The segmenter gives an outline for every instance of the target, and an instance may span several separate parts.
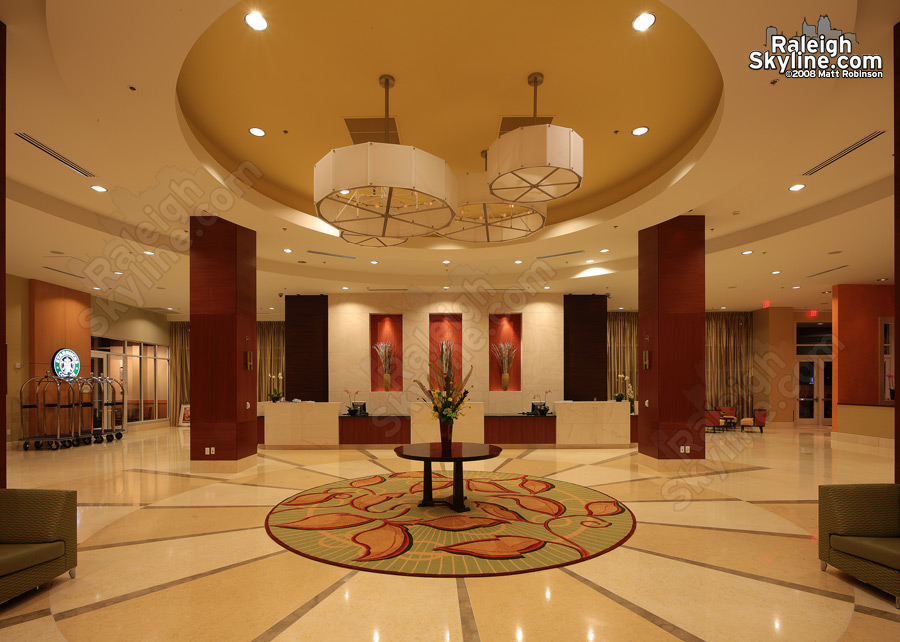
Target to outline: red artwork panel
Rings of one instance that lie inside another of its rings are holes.
[[[456,376],[465,376],[462,372],[462,314],[451,314],[435,313],[429,315],[429,363],[437,363],[439,354],[439,341],[453,341],[453,365]],[[432,379],[429,365],[429,378],[433,387],[437,383]]]
[[[489,341],[490,345],[501,343],[512,343],[518,348],[509,369],[508,391],[521,391],[521,340],[522,314],[495,314],[489,315]],[[493,351],[489,349],[489,391],[504,391],[500,364]]]
[[[370,314],[370,357],[371,391],[389,391],[398,392],[403,390],[403,355],[402,332],[402,314]],[[386,341],[392,345],[392,351],[391,370],[387,387],[385,383],[385,373],[382,365],[382,361],[373,346]]]

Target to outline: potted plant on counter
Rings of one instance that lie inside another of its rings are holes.
[[[355,399],[355,395],[359,393],[359,390],[351,393],[349,389],[345,389],[345,393],[347,393],[351,402],[347,406],[347,414],[350,416],[355,416],[359,415],[360,410],[359,406],[354,405]]]
[[[281,385],[282,377],[282,373],[278,373],[277,376],[273,374],[268,376],[273,380],[272,386],[273,385],[272,391],[268,394],[269,400],[273,402],[277,402],[283,397],[283,392],[278,389]]]

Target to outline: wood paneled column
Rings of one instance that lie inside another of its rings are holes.
[[[564,399],[575,401],[607,400],[607,304],[608,300],[605,295],[565,295],[563,299],[564,315],[563,322],[564,332]]]
[[[639,376],[639,453],[656,460],[703,459],[705,455],[705,435],[704,420],[705,392],[705,222],[704,216],[680,216],[639,232],[639,360],[642,364]],[[690,453],[681,453],[681,446],[690,446]]]
[[[6,314],[0,320],[0,348],[3,366],[0,376],[0,389],[4,392],[5,401],[0,424],[0,488],[6,488],[7,411],[6,405],[9,401],[8,392]],[[0,159],[4,177],[6,173],[6,51],[6,27],[5,23],[0,22],[0,85],[0,131],[0,149],[2,149],[2,159]],[[4,180],[0,190],[0,259],[3,269],[3,277],[0,286],[0,294],[5,305],[6,299],[6,193]]]
[[[257,438],[256,396],[256,232],[217,217],[191,217],[190,279],[191,381],[191,470],[199,472],[236,472],[256,464]],[[248,368],[248,354],[252,357],[253,370]],[[206,448],[215,449],[214,453],[206,454]]]
[[[285,381],[284,385],[285,397],[289,400],[296,398],[306,401],[329,402],[328,335],[328,297],[323,295],[290,295],[285,298]]]
[[[900,162],[897,157],[897,151],[900,146],[900,77],[897,70],[900,69],[900,23],[896,23],[893,30],[894,110],[894,130],[895,134],[894,143],[894,180],[895,184],[894,193],[894,252],[895,306],[895,338],[897,323],[900,318],[900,294],[896,291],[900,269],[900,204],[897,196],[900,192]],[[895,443],[894,464],[895,468],[894,483],[900,483],[900,418],[895,409],[894,420],[894,437]]]

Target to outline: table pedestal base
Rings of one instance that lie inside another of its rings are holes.
[[[432,462],[427,460],[424,463],[423,498],[422,502],[417,505],[420,507],[431,507],[437,504],[444,504],[448,506],[453,510],[457,512],[465,512],[471,509],[465,505],[465,497],[463,487],[463,469],[461,461],[453,462],[453,493],[451,497],[446,499],[434,499],[433,495],[432,478]]]

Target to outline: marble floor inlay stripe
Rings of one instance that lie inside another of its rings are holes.
[[[734,575],[748,579],[764,582],[790,589],[802,591],[824,597],[846,602],[854,602],[853,596],[838,593],[796,583],[750,573],[738,570],[680,557],[627,545],[623,545],[623,548],[647,554],[704,568]]]
[[[456,578],[457,595],[459,604],[460,622],[463,642],[481,642],[481,640],[477,625],[465,578]]]
[[[665,631],[683,642],[706,642],[695,635],[656,615],[634,603],[618,595],[582,576],[567,568],[563,567],[558,570],[566,574],[611,600]]]
[[[637,451],[615,456],[611,458],[597,461],[592,463],[595,465],[601,465],[605,464],[622,459],[634,457],[638,454]]]
[[[184,584],[249,564],[261,561],[279,555],[284,555],[288,551],[277,551],[200,573],[129,593],[86,605],[53,614],[55,621],[63,620],[101,609],[160,591],[176,586]]]
[[[618,481],[605,482],[597,484],[592,484],[588,487],[592,488],[596,488],[609,485],[618,484],[629,483],[629,480],[620,480]],[[660,479],[662,476],[652,476],[648,477],[642,477],[638,479],[630,480],[636,482],[642,482],[655,479]]]
[[[271,627],[253,639],[252,642],[269,642],[277,637],[288,629],[296,622],[354,577],[359,571],[354,570],[349,572],[331,585],[310,599],[305,603]]]
[[[188,473],[181,473],[177,472],[135,468],[126,470],[125,472],[131,472],[169,476],[170,476],[209,480],[218,482],[223,481],[221,478],[203,475]]]
[[[25,623],[37,619],[50,616],[52,611],[48,608],[0,620],[0,629]]]
[[[174,540],[185,539],[213,535],[259,529],[263,529],[263,524],[255,526],[245,527],[213,531],[171,536],[167,537],[154,538],[139,540],[135,540],[88,546],[79,546],[77,551],[81,552],[127,546]]]
[[[794,533],[782,533],[769,531],[765,531],[741,529],[735,529],[719,527],[694,525],[671,523],[655,522],[644,520],[639,520],[639,524],[642,523],[681,528],[686,528],[740,533],[800,539],[812,539],[813,535],[806,535]]]
[[[271,460],[280,463],[286,464],[292,467],[303,468],[303,466],[291,461],[270,455],[263,452],[258,452],[257,455],[258,457]]]
[[[890,621],[900,623],[900,612],[892,613],[878,609],[862,605],[856,604],[855,607],[855,611],[867,615],[876,617]],[[2,626],[1,622],[0,626]]]
[[[754,504],[817,504],[819,503],[817,499],[808,499],[786,500],[768,499],[770,500],[747,500],[747,503]]]
[[[720,498],[691,498],[690,502],[727,502],[744,501],[739,498],[731,497],[722,497]],[[630,499],[627,503],[680,503],[681,500],[659,499]]]
[[[99,502],[79,502],[75,505],[79,507],[133,507],[131,506],[145,507],[149,505],[149,502],[139,503],[121,503]]]

